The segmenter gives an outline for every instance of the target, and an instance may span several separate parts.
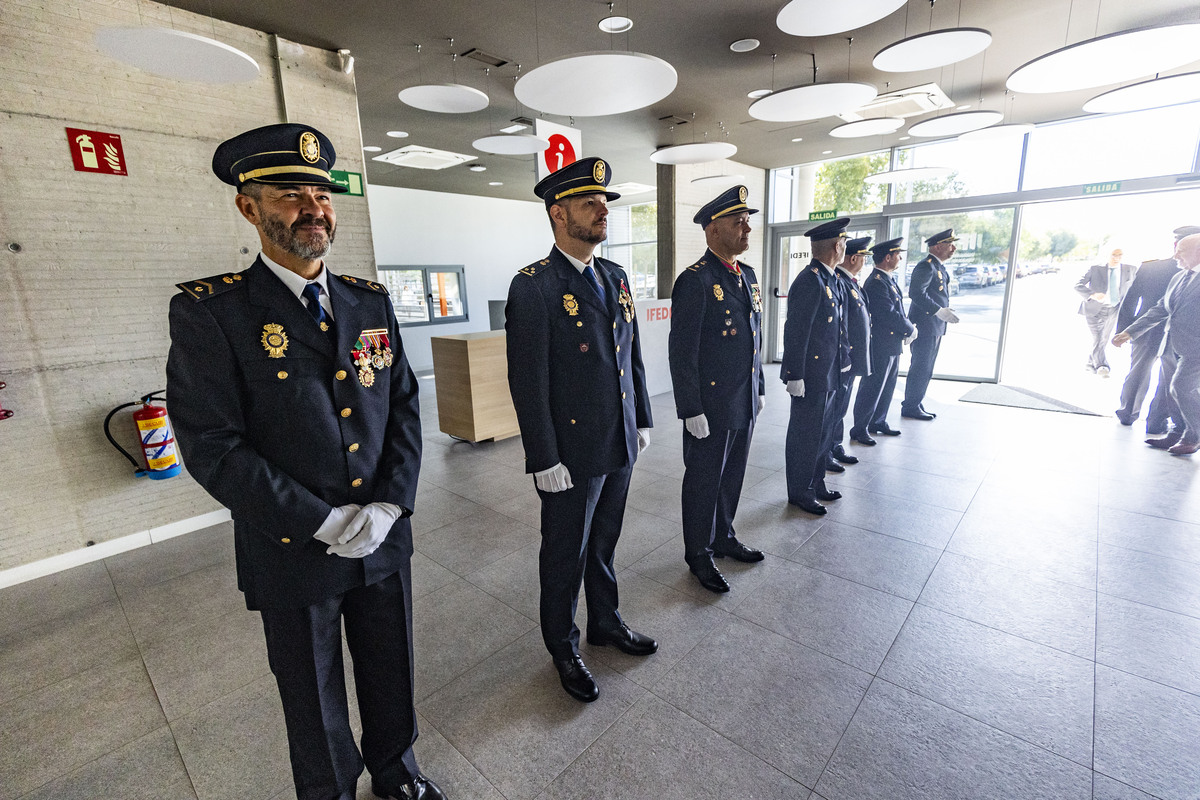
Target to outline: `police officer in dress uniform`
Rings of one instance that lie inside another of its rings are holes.
[[[578,654],[580,633],[574,621],[580,584],[584,585],[588,609],[588,643],[613,646],[632,655],[649,655],[658,649],[654,639],[631,630],[619,615],[613,556],[621,528],[631,472],[638,454],[648,445],[652,418],[637,334],[638,328],[628,277],[621,266],[593,255],[596,247],[607,237],[607,202],[620,196],[606,190],[612,174],[601,158],[585,158],[559,170],[538,183],[533,192],[545,202],[556,243],[547,257],[520,270],[511,283],[506,309],[508,379],[526,454],[526,469],[533,474],[541,502],[540,611],[542,635],[567,693],[584,703],[597,699],[600,690]]]
[[[413,549],[410,526],[421,455],[418,388],[403,350],[395,316],[385,288],[370,280],[332,273],[323,262],[337,231],[331,194],[344,191],[329,179],[336,152],[326,136],[309,125],[277,124],[246,132],[219,145],[211,162],[218,179],[239,188],[234,202],[244,218],[258,229],[263,251],[248,270],[182,283],[170,306],[171,347],[166,371],[175,431],[191,475],[233,514],[238,580],[248,606],[262,615],[269,661],[282,699],[296,793],[301,800],[352,800],[365,762],[376,796],[441,800],[445,794],[419,772],[412,747],[418,735],[414,710],[410,556]],[[342,624],[353,661],[363,734],[361,756],[350,727],[342,658]]]
[[[909,279],[909,319],[916,325],[917,335],[911,345],[911,358],[901,410],[901,417],[922,420],[931,420],[937,415],[924,410],[923,400],[934,371],[934,366],[947,323],[958,323],[959,317],[949,306],[949,275],[944,263],[956,252],[954,230],[948,229],[926,239],[928,255],[915,266]]]
[[[845,416],[849,408],[855,377],[865,378],[871,374],[869,301],[859,280],[866,257],[871,253],[869,247],[872,237],[854,238],[848,242],[843,262],[839,264],[836,272],[845,300],[843,308],[846,319],[848,342],[847,348],[851,369],[841,374],[841,380],[833,401],[833,414],[832,447],[830,451],[831,464],[827,464],[827,469],[838,464],[858,464],[858,458],[845,452],[843,445]]]
[[[841,262],[845,252],[848,218],[837,218],[804,233],[810,239],[813,256],[811,261],[796,277],[789,288],[781,377],[792,400],[785,449],[788,502],[814,514],[826,514],[826,509],[818,500],[836,500],[841,494],[827,489],[824,479],[829,443],[828,430],[823,426],[826,410],[841,378],[843,343],[845,336],[840,287],[834,274],[835,265]]]
[[[874,433],[890,436],[899,436],[901,432],[890,427],[886,420],[897,380],[899,361],[904,341],[914,333],[915,327],[906,315],[901,291],[893,275],[903,257],[903,238],[896,238],[879,244],[870,249],[876,269],[866,280],[863,289],[870,311],[872,372],[860,382],[854,405],[854,425],[849,433],[852,440],[870,446],[877,443],[869,434]]]
[[[760,352],[762,296],[755,271],[736,257],[749,248],[750,216],[759,210],[746,207],[747,187],[738,185],[726,191],[700,209],[692,220],[703,227],[708,247],[703,257],[681,273],[673,286],[669,360],[678,417],[684,421],[683,452],[685,467],[682,490],[682,502],[685,560],[703,587],[714,592],[728,592],[730,586],[713,562],[714,555],[751,563],[763,560],[763,553],[738,541],[732,526],[740,496],[755,419],[766,402]]]
[[[1140,415],[1154,362],[1159,359],[1164,335],[1164,325],[1157,325],[1132,341],[1130,370],[1123,384],[1120,397],[1121,406],[1115,413],[1122,425],[1130,426]],[[1165,296],[1167,286],[1179,269],[1175,258],[1146,261],[1138,269],[1121,302],[1117,315],[1116,330],[1123,331]],[[1174,353],[1163,353],[1157,387],[1146,417],[1147,435],[1158,436],[1166,434],[1172,417],[1178,424],[1179,416],[1169,390],[1171,378],[1174,368]],[[1184,237],[1200,232],[1200,226],[1183,226],[1173,230],[1175,246]]]

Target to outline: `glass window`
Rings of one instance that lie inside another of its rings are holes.
[[[1194,164],[1200,132],[1200,102],[1119,115],[1082,118],[1062,123],[1039,126],[1031,133],[1023,189],[1035,189],[1126,180],[1191,172]]]
[[[657,202],[646,203],[610,208],[608,220],[608,238],[603,247],[602,256],[624,267],[633,284],[631,291],[635,299],[657,299]]]
[[[896,184],[892,202],[896,204],[1017,191],[1023,140],[1020,136],[1005,139],[975,142],[954,140],[910,147],[898,148],[896,156],[896,168],[937,167],[949,168],[953,171],[944,179]]]
[[[389,291],[398,322],[401,326],[408,326],[435,323],[468,321],[465,283],[465,271],[463,266],[445,266],[427,267],[403,265],[378,265],[379,280]]]
[[[429,321],[425,292],[424,270],[419,268],[413,269],[408,268],[379,266],[380,281],[389,291],[397,319],[400,324],[413,323],[419,324]]]
[[[869,174],[888,170],[889,151],[880,151],[853,157],[774,170],[772,174],[773,187],[770,205],[771,223],[808,219],[812,212],[836,210],[839,215],[870,213],[882,210],[887,199],[887,185],[865,184],[863,180]]]
[[[451,271],[443,270],[429,270],[431,310],[433,321],[443,321],[453,318],[466,320],[465,297],[461,290],[462,268]]]

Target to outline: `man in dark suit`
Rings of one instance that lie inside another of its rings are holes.
[[[905,314],[902,295],[893,275],[903,257],[903,238],[897,238],[879,244],[871,249],[876,270],[866,279],[863,292],[866,296],[870,312],[872,373],[861,381],[854,405],[854,423],[849,436],[860,444],[873,445],[877,442],[868,434],[875,433],[891,436],[900,436],[900,431],[891,428],[886,420],[896,384],[900,357],[904,341],[914,333],[915,327]]]
[[[1165,437],[1146,440],[1153,447],[1166,450],[1175,455],[1191,455],[1200,450],[1200,280],[1195,276],[1200,269],[1200,234],[1192,234],[1179,241],[1174,256],[1181,270],[1172,278],[1163,298],[1113,339],[1113,344],[1119,346],[1132,339],[1136,339],[1164,321],[1167,330],[1165,347],[1175,354],[1177,364],[1169,386],[1183,423]]]
[[[1121,389],[1121,406],[1115,413],[1122,425],[1131,425],[1139,417],[1148,387],[1154,362],[1159,359],[1164,333],[1162,324],[1145,332],[1132,342],[1131,367]],[[1125,330],[1139,316],[1154,306],[1165,294],[1167,286],[1179,269],[1174,258],[1144,262],[1138,269],[1121,302],[1116,323],[1116,330]],[[1170,396],[1170,370],[1174,368],[1173,353],[1166,356],[1169,363],[1162,365],[1156,390],[1147,415],[1147,433],[1151,435],[1165,435],[1175,405]],[[1174,230],[1174,246],[1186,236],[1200,232],[1200,226],[1183,226]]]
[[[1134,278],[1135,266],[1120,262],[1123,252],[1119,249],[1113,249],[1106,265],[1092,265],[1083,275],[1074,287],[1083,298],[1077,313],[1084,316],[1093,341],[1087,364],[1089,370],[1104,377],[1110,375],[1110,366],[1107,359],[1106,349],[1117,319],[1117,309]]]
[[[818,500],[837,500],[841,494],[828,489],[825,484],[827,454],[830,447],[830,430],[823,425],[827,408],[841,379],[845,328],[842,308],[843,296],[833,270],[845,255],[847,218],[837,218],[807,231],[813,255],[811,262],[794,279],[789,289],[781,377],[791,398],[791,409],[785,447],[785,468],[789,503],[817,515],[826,514],[826,508]]]
[[[762,295],[755,271],[736,257],[749,248],[750,216],[759,210],[746,207],[747,187],[738,185],[726,191],[700,209],[692,220],[703,227],[708,249],[699,261],[685,269],[677,278],[672,291],[672,317],[669,341],[669,362],[678,417],[684,421],[683,452],[685,467],[682,489],[683,530],[686,562],[703,587],[714,592],[729,592],[729,584],[714,564],[713,557],[728,557],[745,562],[763,561],[763,553],[737,540],[732,524],[738,506],[755,419],[766,402],[760,351]]]
[[[843,445],[845,416],[849,408],[855,377],[868,377],[871,373],[870,334],[870,319],[868,299],[859,280],[872,237],[862,237],[848,241],[844,259],[835,272],[844,297],[843,310],[846,321],[846,341],[844,351],[850,361],[851,369],[843,373],[831,405],[831,447],[827,467],[839,471],[838,464],[858,464],[858,458],[845,452]]]
[[[331,273],[323,261],[337,233],[332,194],[343,190],[329,179],[336,153],[326,136],[307,125],[280,124],[249,131],[218,146],[212,168],[222,181],[238,187],[235,206],[259,232],[262,252],[249,270],[183,283],[170,308],[171,347],[167,367],[168,394],[176,433],[190,473],[212,496],[232,511],[239,583],[249,608],[261,612],[269,660],[283,702],[296,795],[303,800],[352,800],[365,762],[376,796],[441,800],[443,792],[419,773],[412,747],[418,735],[414,710],[410,556],[413,550],[410,522],[421,456],[418,387],[407,362],[387,290],[370,280]],[[353,662],[363,735],[361,756],[351,731],[342,662],[342,624]]]
[[[958,323],[959,317],[949,306],[949,275],[945,263],[956,252],[954,230],[948,229],[926,239],[928,255],[915,266],[909,279],[909,306],[908,317],[915,325],[918,334],[911,344],[911,357],[901,409],[901,417],[922,420],[932,420],[936,415],[923,408],[923,401],[933,374],[942,336],[946,333],[947,323]]]
[[[556,243],[546,258],[520,270],[511,283],[506,309],[508,379],[526,454],[526,471],[532,473],[541,502],[540,613],[542,634],[566,692],[583,702],[596,700],[600,690],[578,654],[580,633],[574,621],[580,584],[584,584],[588,610],[588,643],[613,646],[631,655],[649,655],[658,649],[654,639],[631,630],[620,618],[613,555],[621,529],[631,471],[638,454],[647,446],[652,420],[637,332],[638,327],[627,275],[619,265],[594,256],[594,249],[607,237],[607,202],[620,196],[606,189],[612,175],[602,158],[586,158],[562,168],[539,183],[533,191],[546,205]]]

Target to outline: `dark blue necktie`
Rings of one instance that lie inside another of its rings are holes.
[[[589,265],[584,269],[584,274],[587,278],[598,295],[602,302],[606,303],[606,292],[602,284],[599,280],[591,265]]]
[[[318,324],[326,322],[330,319],[319,302],[320,290],[320,285],[316,283],[307,283],[302,292],[303,297],[307,302],[307,310],[313,318]]]

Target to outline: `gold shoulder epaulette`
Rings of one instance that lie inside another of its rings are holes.
[[[378,283],[366,279],[348,275],[338,275],[337,277],[346,284],[352,286],[362,289],[385,295],[389,294],[386,287]]]
[[[244,284],[242,275],[238,273],[226,273],[218,275],[175,285],[182,290],[196,301],[201,301],[225,292]]]

